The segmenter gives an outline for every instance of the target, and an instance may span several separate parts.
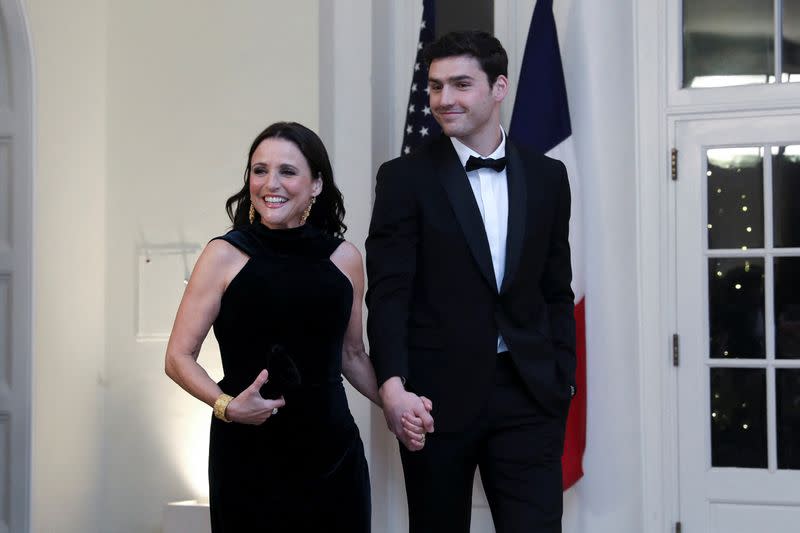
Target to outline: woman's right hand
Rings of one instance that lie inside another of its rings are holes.
[[[263,423],[275,413],[277,414],[275,410],[285,405],[285,401],[283,397],[273,400],[263,398],[260,393],[260,389],[268,381],[268,371],[265,369],[259,373],[254,382],[232,400],[228,405],[225,414],[227,419],[237,423],[255,425],[259,425]]]

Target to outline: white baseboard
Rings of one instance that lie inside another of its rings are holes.
[[[198,500],[189,500],[185,501],[168,503],[164,508],[162,533],[211,533],[209,504],[207,503],[198,502]]]

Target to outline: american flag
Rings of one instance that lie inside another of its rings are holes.
[[[435,39],[435,0],[423,0],[423,12],[410,91],[402,147],[402,155],[408,154],[432,138],[437,136],[441,131],[432,114],[429,105],[428,70],[423,61],[423,48]]]

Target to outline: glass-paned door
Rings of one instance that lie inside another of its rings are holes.
[[[679,174],[675,190],[675,226],[677,321],[681,349],[678,371],[679,486],[680,516],[684,533],[797,532],[800,522],[800,116],[770,117],[684,121],[675,127]]]

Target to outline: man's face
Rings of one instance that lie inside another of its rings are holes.
[[[491,87],[487,75],[481,68],[478,60],[473,57],[463,55],[433,60],[429,68],[429,90],[430,106],[434,116],[446,135],[464,141],[468,141],[483,132],[496,127],[495,122],[499,123],[499,107],[507,91],[507,77],[500,75]],[[492,120],[496,112],[496,119]]]

